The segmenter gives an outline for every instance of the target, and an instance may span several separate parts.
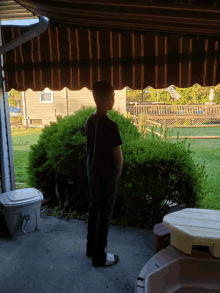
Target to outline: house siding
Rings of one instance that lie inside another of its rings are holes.
[[[65,88],[60,91],[54,91],[53,94],[54,96],[53,103],[40,103],[40,92],[30,90],[29,88],[25,93],[26,113],[28,118],[27,120],[28,126],[41,126],[50,125],[50,122],[56,122],[56,116],[60,115],[64,118],[66,116],[68,111],[68,115],[72,115],[76,111],[81,108],[82,105],[86,106],[96,107],[91,90],[84,88],[78,91],[71,91]],[[115,102],[113,110],[119,111],[120,114],[125,115],[126,113],[126,87],[122,90],[115,90]],[[25,119],[23,119],[21,124],[25,125]],[[66,92],[68,98],[66,100]],[[68,110],[67,108],[67,100],[68,102]]]

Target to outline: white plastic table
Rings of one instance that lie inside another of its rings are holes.
[[[191,254],[192,249],[192,245],[200,245],[209,246],[212,255],[216,257],[220,257],[220,211],[218,210],[201,209],[191,208],[185,208],[183,210],[171,213],[163,217],[163,224],[170,229],[170,244],[186,254]]]

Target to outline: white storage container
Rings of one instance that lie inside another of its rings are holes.
[[[40,212],[41,202],[43,200],[43,196],[41,192],[34,188],[28,188],[24,189],[20,189],[0,194],[0,209],[2,214],[4,215],[6,224],[9,230],[11,237],[22,234],[26,234],[26,232],[31,232],[39,229]]]

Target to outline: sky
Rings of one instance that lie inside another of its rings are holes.
[[[21,20],[15,20],[5,21],[1,21],[1,24],[4,25],[30,25],[36,23],[40,22],[39,21],[39,19],[23,19]]]

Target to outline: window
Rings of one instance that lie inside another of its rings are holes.
[[[53,103],[54,99],[54,95],[53,90],[52,92],[49,88],[45,88],[44,90],[40,92],[40,103]]]

